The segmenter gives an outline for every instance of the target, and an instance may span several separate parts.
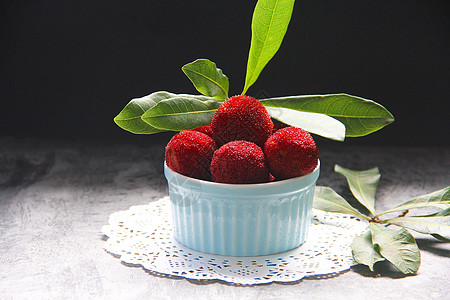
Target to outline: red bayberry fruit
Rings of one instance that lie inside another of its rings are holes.
[[[213,139],[205,134],[200,132],[190,130],[188,131],[182,131],[172,137],[165,149],[165,159],[167,166],[171,168],[174,171],[187,176],[199,179],[207,180],[211,180],[210,167],[211,159],[217,147]]]
[[[230,142],[222,146],[215,152],[211,164],[211,173],[214,181],[222,183],[231,183],[235,184],[252,183],[260,183],[269,181],[269,173],[265,163],[264,154],[261,148],[255,144],[247,141],[240,140]]]
[[[288,127],[277,131],[265,142],[264,151],[269,170],[277,179],[284,179],[302,176],[312,172],[316,167],[318,163],[318,150],[314,141],[309,133],[300,128]]]
[[[212,125],[213,137],[218,145],[222,145],[228,142],[236,140],[244,140],[252,142],[262,147],[267,139],[272,133],[273,127],[273,123],[265,107],[256,99],[248,96],[241,95],[230,98],[220,105],[213,117],[211,125]]]
[[[207,125],[206,125],[198,127],[194,129],[192,129],[192,130],[200,132],[205,134],[211,137],[211,138],[213,137],[212,128],[211,124]]]

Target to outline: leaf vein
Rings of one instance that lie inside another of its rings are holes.
[[[200,73],[193,70],[187,69],[186,70],[188,71],[196,74],[202,77],[206,80],[208,80],[212,82],[218,86],[219,86],[219,88],[223,91],[226,96],[227,94],[227,93],[223,87],[216,81],[213,80],[213,79],[206,76]]]

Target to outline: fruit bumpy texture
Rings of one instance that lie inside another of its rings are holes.
[[[255,144],[247,141],[240,140],[230,142],[219,148],[214,154],[211,164],[211,173],[215,182],[237,184],[263,183],[269,181],[269,174],[268,169],[265,163],[264,154],[261,148]]]
[[[272,133],[274,125],[265,107],[256,99],[248,96],[241,95],[230,98],[220,105],[213,117],[211,125],[212,125],[213,137],[219,147],[231,141],[240,140],[250,141],[262,147],[267,139]]]
[[[213,135],[212,128],[211,124],[206,125],[202,126],[201,126],[194,129],[192,129],[192,130],[200,132],[205,134],[212,138],[213,138]]]
[[[278,180],[302,176],[312,172],[316,167],[318,163],[318,150],[314,141],[309,133],[300,128],[292,127],[287,127],[277,131],[265,142],[264,151],[270,173]]]
[[[211,180],[210,165],[214,152],[217,149],[216,144],[212,138],[205,134],[200,132],[190,130],[188,131],[180,131],[178,134],[174,135],[167,145],[165,151],[165,159],[167,166],[171,168],[174,171],[186,176],[204,180]]]

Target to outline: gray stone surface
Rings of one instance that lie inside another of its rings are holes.
[[[93,143],[71,143],[5,138],[0,138],[0,299],[59,299],[63,298],[92,299],[182,299],[282,299],[299,298],[322,299],[449,299],[450,244],[440,242],[423,235],[415,234],[422,254],[422,264],[416,276],[402,276],[383,263],[377,265],[378,277],[362,266],[353,267],[350,271],[328,279],[307,279],[291,284],[272,284],[249,287],[232,286],[218,282],[208,283],[161,277],[149,274],[142,269],[123,265],[119,260],[103,250],[104,238],[100,230],[112,212],[128,209],[132,205],[148,203],[168,193],[162,170],[164,141],[155,140],[153,145],[129,146]],[[322,171],[318,184],[330,186],[343,195],[348,195],[344,178],[332,171],[334,163],[353,169],[366,169],[377,165],[382,173],[376,209],[386,209],[416,196],[448,186],[450,182],[450,148],[388,148],[350,147],[340,142],[321,148]]]

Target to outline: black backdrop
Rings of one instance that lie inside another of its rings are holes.
[[[0,12],[1,101],[0,136],[11,136],[125,142],[154,141],[159,136],[136,136],[122,130],[113,123],[112,119],[130,99],[161,90],[183,93],[196,93],[195,89],[181,71],[181,66],[197,58],[208,58],[214,61],[230,79],[230,92],[235,95],[242,91],[250,39],[250,23],[255,1],[235,0],[219,1],[1,1]],[[248,95],[278,96],[345,92],[377,101],[390,110],[396,118],[395,123],[367,137],[348,139],[345,143],[378,145],[383,144],[406,145],[449,145],[449,91],[450,68],[448,52],[450,44],[449,1],[312,1],[296,1],[289,29],[279,52],[266,67],[256,84],[248,90]]]

